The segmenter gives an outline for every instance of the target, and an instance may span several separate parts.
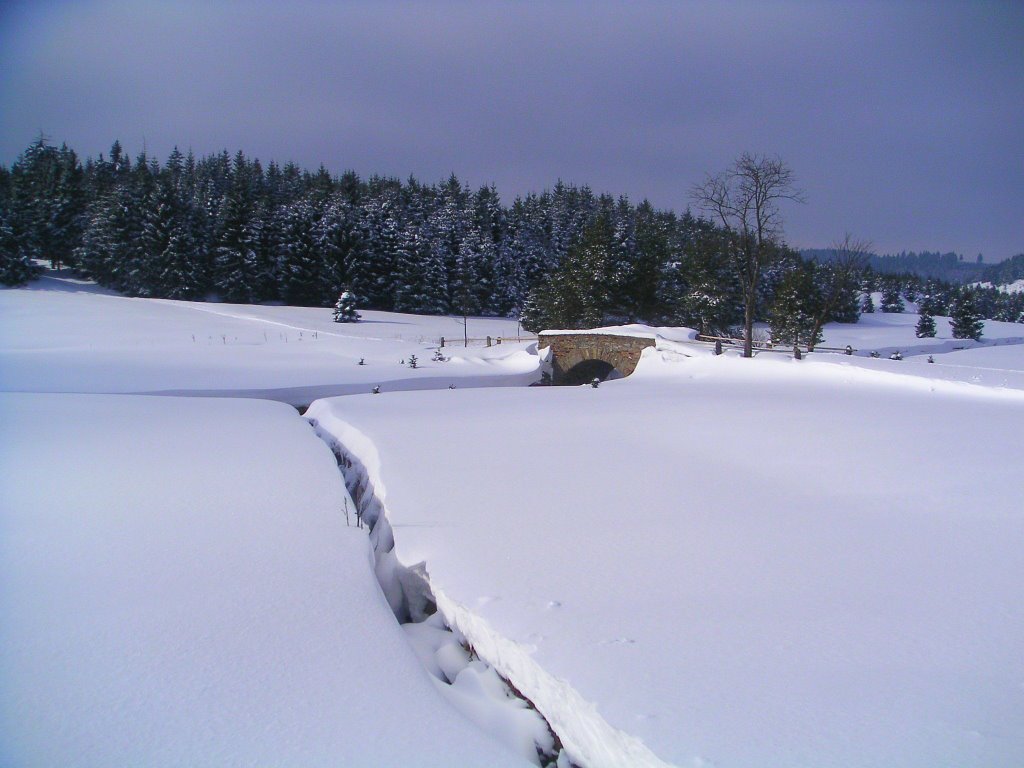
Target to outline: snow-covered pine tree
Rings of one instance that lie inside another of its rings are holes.
[[[881,311],[884,313],[902,313],[905,308],[900,292],[900,285],[894,281],[888,281],[883,287],[881,295]]]
[[[979,340],[982,336],[984,325],[983,317],[978,308],[976,292],[969,288],[962,288],[952,305],[950,318],[953,337],[957,339],[970,339]]]
[[[637,319],[637,301],[634,282],[636,276],[638,255],[636,237],[636,217],[632,206],[626,196],[620,196],[616,202],[610,195],[602,195],[598,201],[599,210],[612,222],[612,240],[609,248],[608,279],[609,304],[607,311],[611,322],[629,322]]]
[[[672,231],[676,222],[674,214],[656,211],[648,201],[644,200],[636,209],[633,239],[634,252],[631,259],[626,291],[628,295],[631,320],[654,321],[658,314],[658,289],[662,266],[672,258]]]
[[[323,279],[330,288],[349,284],[351,265],[362,258],[363,240],[361,227],[356,214],[357,210],[341,193],[331,196],[317,224],[316,231],[316,238],[324,260],[324,272]]]
[[[54,268],[73,263],[73,253],[80,237],[81,217],[84,211],[83,171],[75,153],[65,145],[59,148],[49,145],[46,138],[40,135],[15,162],[11,170],[13,193],[10,199],[10,207],[16,235],[22,243],[22,253],[37,253],[43,258],[49,259]]]
[[[31,259],[32,254],[24,248],[22,238],[17,237],[12,226],[9,212],[0,207],[0,284],[11,286],[21,285],[27,283],[37,275],[38,269],[33,263]]]
[[[821,298],[814,277],[814,264],[810,262],[802,262],[786,272],[776,292],[769,314],[772,343],[777,346],[795,346],[803,344],[811,348],[821,342],[822,338],[819,325],[814,321]]]
[[[582,239],[569,249],[559,269],[531,292],[523,318],[523,327],[532,331],[553,328],[569,329],[594,327],[603,324],[610,301],[608,290],[609,255],[614,237],[613,224],[606,215],[601,214],[584,230]]]
[[[280,263],[283,299],[290,305],[307,306],[325,306],[331,299],[326,298],[322,277],[324,269],[323,258],[317,245],[315,230],[318,215],[312,203],[306,199],[301,199],[286,207]]]
[[[395,284],[394,307],[396,311],[434,315],[443,315],[449,311],[447,300],[447,278],[445,269],[432,245],[429,223],[420,219],[409,222],[399,235],[399,243],[395,260]]]
[[[867,291],[863,296],[860,307],[861,314],[870,314],[875,312],[875,307],[871,293]]]
[[[915,333],[918,338],[932,338],[936,336],[936,327],[934,317],[923,310],[920,314],[918,322],[915,327]]]
[[[360,315],[356,310],[356,297],[348,289],[343,289],[341,292],[335,305],[333,316],[334,322],[343,323],[356,322],[360,319]]]
[[[348,272],[348,280],[352,290],[364,301],[366,306],[382,309],[391,309],[393,305],[393,293],[394,266],[401,228],[399,219],[401,208],[395,189],[385,188],[364,198],[359,208],[359,216],[363,246],[357,253],[351,254]]]
[[[215,286],[225,301],[247,303],[256,299],[254,288],[259,270],[259,260],[257,252],[260,237],[259,222],[256,216],[257,203],[255,186],[250,165],[240,150],[236,155],[230,169],[227,189],[218,208],[216,244],[214,263]]]
[[[185,196],[181,167],[180,153],[171,155],[168,165],[158,180],[143,217],[142,240],[146,255],[145,275],[153,295],[167,298],[186,299],[200,298],[208,289],[208,277],[203,259],[199,256],[196,238],[198,229],[191,200]]]

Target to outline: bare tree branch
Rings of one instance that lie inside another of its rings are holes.
[[[771,261],[783,234],[779,202],[786,201],[802,203],[805,199],[802,191],[796,187],[791,169],[779,158],[744,152],[729,169],[716,175],[708,175],[702,183],[694,186],[691,191],[691,198],[696,207],[713,218],[731,235],[730,260],[739,279],[744,293],[744,357],[752,356],[752,329],[757,297],[757,289],[762,269]]]

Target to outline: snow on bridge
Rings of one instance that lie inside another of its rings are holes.
[[[552,383],[556,385],[578,385],[597,379],[603,380],[611,376],[628,376],[635,370],[644,349],[659,346],[659,342],[694,342],[697,332],[687,328],[656,328],[635,324],[583,330],[543,330],[538,337],[538,349],[551,348]]]

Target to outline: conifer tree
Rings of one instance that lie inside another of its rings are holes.
[[[355,322],[359,320],[360,316],[356,309],[356,298],[348,289],[343,289],[340,294],[335,305],[333,316],[334,322],[342,323]]]
[[[31,253],[26,250],[23,244],[24,240],[15,234],[8,211],[0,206],[0,284],[10,286],[24,285],[37,275],[38,269],[31,260]]]
[[[217,234],[214,264],[215,286],[225,301],[247,303],[254,299],[254,287],[259,269],[259,263],[257,251],[260,235],[256,215],[256,201],[249,166],[243,154],[240,150],[236,155],[230,173],[230,180],[223,182],[229,185],[217,216]],[[226,162],[226,153],[221,163]]]
[[[323,260],[318,246],[315,232],[317,213],[312,203],[303,198],[288,206],[285,214],[280,264],[283,298],[289,305],[310,306],[322,306],[331,299],[325,299],[325,288],[323,280]]]
[[[558,271],[552,274],[546,284],[538,287],[531,293],[523,320],[523,327],[532,331],[542,330],[544,325],[557,328],[570,329],[594,327],[603,324],[610,301],[608,290],[610,253],[614,237],[612,222],[602,213],[590,226],[586,227],[580,241],[569,249]]]
[[[147,254],[146,270],[147,290],[150,295],[168,298],[187,299],[199,298],[206,290],[206,281],[193,237],[194,226],[190,216],[190,206],[180,198],[175,171],[171,165],[160,181],[146,211],[142,232],[143,244]]]
[[[796,346],[802,343],[810,349],[822,341],[821,325],[816,322],[822,301],[820,292],[814,278],[814,263],[804,262],[787,272],[776,293],[770,311],[769,319],[773,345]]]
[[[881,311],[884,313],[902,313],[905,307],[900,294],[900,287],[898,283],[894,281],[888,281],[883,288],[881,298]]]
[[[982,336],[984,325],[983,317],[978,308],[976,291],[968,288],[963,288],[953,303],[950,315],[952,334],[955,339],[968,339],[979,340]]]
[[[918,322],[915,327],[915,335],[919,338],[932,338],[936,336],[936,325],[933,316],[924,311],[921,311]]]
[[[447,295],[447,276],[443,265],[432,247],[429,226],[427,222],[421,220],[417,223],[411,222],[401,231],[395,262],[397,281],[395,288],[394,307],[396,311],[440,315],[448,312]]]

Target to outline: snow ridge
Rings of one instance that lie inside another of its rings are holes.
[[[393,531],[365,464],[329,431],[323,429],[315,417],[308,419],[318,435],[328,444],[336,458],[355,510],[356,524],[368,526],[373,553],[375,574],[387,601],[418,656],[439,690],[453,706],[471,721],[530,762],[549,768],[580,768],[563,749],[559,737],[532,702],[515,688],[479,655],[463,635],[452,628],[436,604],[423,563],[409,567],[400,563],[395,555]],[[369,441],[357,431],[349,427],[348,438],[361,445],[371,466],[379,466],[376,450]]]
[[[551,738],[536,733],[532,761],[564,768],[618,768],[625,765],[640,768],[674,768],[652,753],[640,740],[611,726],[600,716],[595,705],[581,696],[570,684],[547,673],[530,656],[529,651],[495,631],[487,622],[431,585],[424,562],[411,567],[399,563],[394,553],[394,534],[387,517],[384,501],[386,492],[380,476],[380,457],[371,439],[350,424],[332,415],[330,409],[314,402],[306,415],[316,432],[333,450],[362,523],[368,524],[376,558],[375,569],[384,594],[434,678],[452,688],[448,699],[468,716],[515,747],[516,736],[506,723],[494,723],[494,718],[481,717],[477,707],[461,699],[460,683],[466,673],[471,673],[476,685],[487,685],[488,674],[497,673],[518,695],[520,713],[523,700],[538,716]],[[470,652],[468,664],[453,673],[444,669],[454,650],[448,642],[434,638],[432,650],[439,663],[423,648],[422,639],[432,634],[430,627],[439,627],[436,611],[443,619],[443,628],[453,633]],[[472,667],[473,655],[483,662],[482,667]],[[690,764],[696,768],[706,764],[698,759]]]
[[[638,739],[609,725],[598,713],[595,705],[585,699],[567,682],[545,672],[522,646],[500,635],[483,619],[435,588],[433,592],[439,609],[451,625],[469,640],[475,650],[504,677],[512,681],[542,712],[574,761],[589,768],[616,768],[622,766],[633,766],[637,768],[672,768],[671,764],[662,761]],[[696,768],[707,764],[696,758],[690,765]]]

